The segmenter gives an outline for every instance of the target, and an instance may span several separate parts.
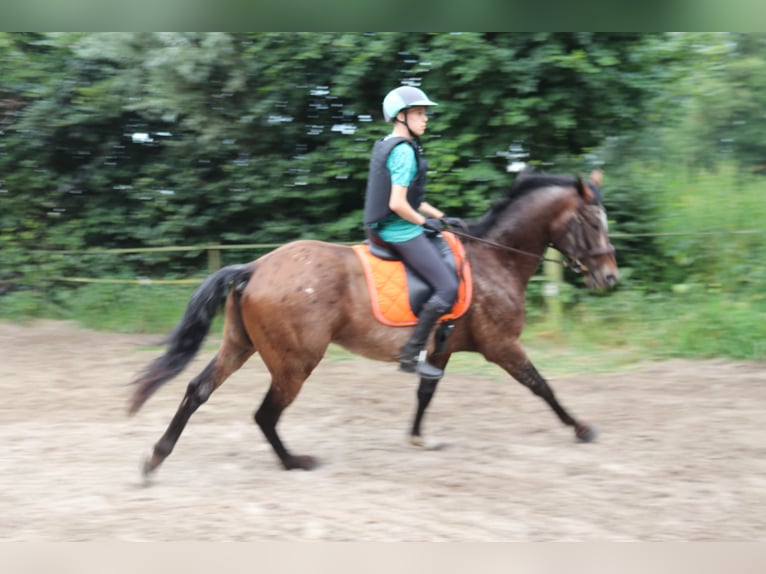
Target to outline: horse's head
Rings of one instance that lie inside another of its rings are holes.
[[[586,286],[597,289],[610,289],[616,286],[619,279],[619,271],[615,255],[615,250],[609,239],[606,211],[601,201],[601,193],[597,186],[601,178],[600,172],[593,172],[590,182],[577,181],[577,196],[572,203],[568,217],[559,219],[560,225],[553,230],[553,246],[568,258],[575,268],[584,273]]]
[[[578,179],[567,176],[547,174],[522,174],[516,178],[507,196],[496,202],[482,219],[469,225],[469,238],[487,243],[506,251],[520,262],[525,260],[532,263],[526,267],[530,275],[535,271],[534,258],[539,260],[550,243],[568,258],[572,267],[586,274],[585,281],[588,286],[597,289],[607,289],[616,286],[619,276],[614,249],[608,237],[606,213],[602,203],[599,187],[602,174],[597,170],[592,173],[587,184]],[[516,269],[522,269],[518,263]]]

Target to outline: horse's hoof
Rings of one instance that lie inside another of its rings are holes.
[[[416,435],[411,435],[410,438],[410,442],[413,446],[420,447],[424,447],[426,443],[424,439],[420,436]]]
[[[299,455],[297,456],[289,456],[284,462],[285,470],[292,470],[297,469],[304,470],[312,470],[320,466],[317,458],[307,455]]]
[[[142,462],[140,466],[141,475],[143,486],[148,486],[151,484],[151,480],[153,476],[153,472],[157,465],[152,464],[152,456],[145,458]]]
[[[598,435],[598,430],[596,427],[588,425],[582,425],[576,429],[575,434],[577,439],[581,442],[589,443],[593,442],[597,439]]]

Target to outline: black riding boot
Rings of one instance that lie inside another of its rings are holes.
[[[425,349],[431,330],[439,318],[450,309],[439,300],[435,301],[429,300],[424,305],[420,312],[418,322],[411,337],[403,346],[400,353],[400,370],[411,373],[417,372],[422,377],[428,379],[440,379],[443,375],[443,371],[427,362],[424,357],[421,362],[420,355]]]

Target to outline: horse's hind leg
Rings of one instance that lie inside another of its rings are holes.
[[[306,455],[292,455],[283,443],[276,429],[277,424],[283,412],[293,401],[299,392],[304,382],[322,358],[327,345],[322,349],[304,349],[302,353],[287,357],[273,349],[269,343],[264,343],[259,349],[264,362],[268,366],[272,376],[271,385],[262,403],[254,414],[254,419],[277,455],[286,470],[298,469],[311,470],[317,466],[318,462],[314,457]]]
[[[146,459],[142,469],[145,479],[169,456],[193,413],[208,400],[213,391],[217,388],[253,354],[253,348],[241,348],[233,349],[225,344],[199,375],[188,384],[185,395],[167,429],[161,438],[155,445],[151,456]]]
[[[272,384],[258,410],[254,413],[254,420],[262,431],[286,470],[300,469],[305,470],[312,470],[318,465],[318,461],[313,457],[308,455],[294,455],[288,451],[277,432],[276,427],[282,413],[297,393],[297,390],[285,392],[285,386]],[[302,381],[296,385],[302,386]]]

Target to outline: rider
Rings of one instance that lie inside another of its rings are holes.
[[[423,352],[432,329],[441,316],[452,308],[458,294],[458,282],[454,273],[447,267],[435,246],[425,237],[425,230],[434,233],[442,231],[446,225],[459,225],[460,219],[445,217],[445,213],[424,201],[427,164],[419,139],[426,129],[428,107],[437,105],[420,89],[410,86],[401,86],[386,94],[382,105],[385,121],[393,123],[392,133],[374,143],[367,185],[364,210],[364,222],[371,240],[386,243],[416,272],[429,284],[433,292],[422,308],[412,335],[402,348],[400,354],[400,371],[416,372],[423,378],[440,379],[444,371],[428,363]]]

